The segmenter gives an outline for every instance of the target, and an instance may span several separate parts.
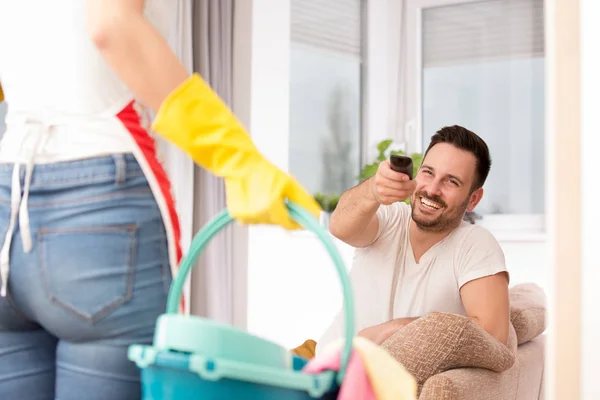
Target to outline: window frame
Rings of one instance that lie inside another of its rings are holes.
[[[369,88],[368,84],[366,62],[367,56],[368,14],[368,5],[371,0],[357,0],[360,4],[360,54],[356,60],[353,56],[341,53],[335,53],[341,57],[358,61],[359,65],[359,94],[358,127],[359,131],[358,140],[358,169],[352,171],[357,177],[365,165],[369,163],[369,149],[367,115],[366,111],[368,103],[366,94]],[[288,61],[288,73],[290,73],[291,65],[289,65],[290,53],[293,46],[309,50],[312,52],[323,52],[326,54],[333,54],[321,49],[299,42],[293,42],[291,34],[291,13],[289,22],[290,32],[288,43],[288,53],[286,57]],[[288,159],[287,170],[290,171],[289,159],[290,147],[288,146],[287,151]],[[291,133],[291,127],[288,127],[287,133],[288,139]],[[288,93],[291,94],[291,90],[288,84]],[[285,0],[285,1],[291,5],[291,0]],[[354,184],[359,184],[358,180],[355,180]],[[290,13],[292,12],[290,7]]]
[[[407,97],[408,101],[406,118],[408,127],[413,128],[406,133],[410,136],[408,142],[412,145],[410,151],[423,152],[422,123],[423,116],[422,109],[422,22],[423,10],[429,8],[481,2],[486,0],[406,0],[405,8],[407,28],[406,46],[407,66]],[[499,238],[509,241],[544,241],[546,234],[546,221],[545,214],[482,214],[476,223],[487,228]]]

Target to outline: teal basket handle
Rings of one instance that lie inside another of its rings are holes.
[[[303,227],[316,235],[324,245],[333,261],[340,279],[342,287],[344,302],[345,328],[346,338],[343,349],[340,370],[338,374],[338,383],[341,384],[352,349],[352,342],[354,335],[354,306],[353,295],[350,282],[343,260],[329,234],[312,215],[296,204],[289,202],[287,205],[291,218]],[[172,283],[168,298],[167,313],[172,314],[178,313],[180,300],[185,282],[197,259],[208,243],[219,231],[234,220],[226,209],[224,210],[204,226],[194,238],[188,252],[181,262],[180,269]]]

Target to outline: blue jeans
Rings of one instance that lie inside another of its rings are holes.
[[[18,223],[15,229],[10,254],[10,271],[7,296],[0,299],[0,399],[47,400],[133,400],[141,398],[140,374],[135,364],[126,359],[128,346],[133,343],[152,343],[156,319],[165,309],[171,278],[165,229],[158,207],[142,171],[132,155],[118,155],[84,160],[35,166],[30,188],[28,206],[33,249],[24,253]],[[9,225],[12,165],[1,164],[0,169],[0,234],[4,237]]]

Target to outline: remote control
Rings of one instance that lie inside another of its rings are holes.
[[[413,178],[413,163],[412,158],[407,156],[397,155],[390,155],[390,163],[392,170],[403,173],[409,176],[409,179],[412,180]]]

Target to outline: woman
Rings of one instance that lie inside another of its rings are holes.
[[[140,399],[139,371],[125,356],[131,343],[151,343],[156,317],[164,311],[169,284],[181,258],[178,223],[168,179],[157,158],[151,129],[186,151],[194,161],[225,180],[228,209],[241,222],[275,224],[291,230],[299,227],[290,220],[283,200],[292,199],[317,216],[319,208],[309,195],[292,179],[261,156],[240,124],[198,75],[189,76],[163,39],[174,11],[170,0],[67,0],[56,2],[41,0],[0,2],[0,78],[8,104],[7,129],[0,146],[0,277],[2,282],[0,302],[0,399]],[[156,112],[153,126],[149,126],[149,110]]]

